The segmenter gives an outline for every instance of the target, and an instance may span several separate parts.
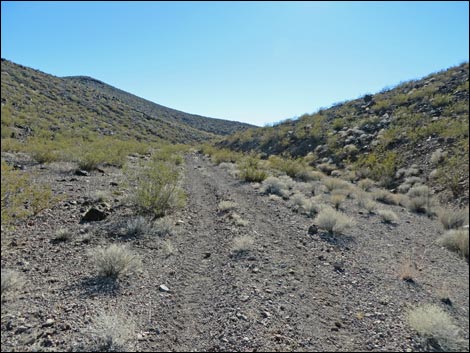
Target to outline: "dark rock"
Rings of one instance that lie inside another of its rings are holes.
[[[104,220],[107,216],[108,215],[106,211],[96,207],[92,207],[85,213],[81,219],[80,223],[89,222],[99,221]]]
[[[118,183],[113,181],[111,181],[110,184],[112,186],[118,186]]]
[[[311,225],[308,230],[308,234],[313,235],[317,234],[318,232],[318,227],[315,225]]]
[[[89,173],[87,171],[79,169],[77,169],[74,174],[78,176],[89,176]]]
[[[452,306],[453,303],[452,302],[450,298],[446,297],[447,298],[441,298],[441,302],[447,305]]]

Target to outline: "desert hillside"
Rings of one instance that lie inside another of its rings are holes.
[[[468,70],[468,64],[374,95],[350,102],[273,127],[247,130],[245,125],[189,116],[137,98],[90,78],[58,78],[2,60],[1,267],[1,351],[175,351],[411,351],[469,351],[469,244],[468,179]],[[213,139],[234,129],[244,130],[216,143]]]
[[[237,133],[224,139],[219,145],[238,151],[262,153],[262,156],[279,155],[292,158],[303,158],[312,166],[334,170],[353,170],[363,177],[372,178],[388,188],[406,190],[412,184],[408,178],[415,177],[432,188],[443,203],[468,205],[469,173],[469,64],[465,63],[420,79],[403,83],[392,89],[386,89],[379,93],[366,95],[359,99],[339,103],[327,109],[322,109],[314,114],[306,114],[295,120],[289,120],[261,129],[252,129]]]

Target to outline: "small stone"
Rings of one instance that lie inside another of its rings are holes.
[[[168,292],[170,291],[168,287],[167,286],[162,284],[162,285],[159,286],[159,290],[162,292]]]
[[[266,311],[264,311],[260,314],[264,317],[262,318],[268,318],[272,315],[268,312]]]
[[[22,326],[17,327],[17,328],[14,333],[17,334],[21,334],[27,331],[28,331],[29,328],[25,326],[22,325]]]
[[[247,316],[240,313],[238,313],[237,312],[236,317],[241,320],[248,321],[248,317]]]
[[[44,327],[51,327],[55,322],[55,320],[50,318],[51,319],[47,319],[45,323],[41,326]]]

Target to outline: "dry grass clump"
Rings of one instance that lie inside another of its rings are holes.
[[[382,189],[378,190],[377,190],[372,193],[372,198],[375,200],[385,204],[395,205],[398,204],[398,199],[397,201],[396,195],[386,190]]]
[[[375,182],[371,179],[367,178],[363,179],[361,179],[357,184],[359,188],[365,191],[369,191],[375,186]]]
[[[152,233],[160,237],[169,236],[173,235],[175,232],[174,222],[168,217],[164,217],[155,221],[153,225]]]
[[[418,269],[416,263],[410,260],[405,260],[407,261],[403,262],[399,270],[399,278],[404,281],[412,283],[414,283],[418,272]]]
[[[446,230],[451,229],[455,229],[463,226],[469,222],[469,211],[468,206],[467,208],[458,210],[452,209],[446,209],[442,208],[437,211],[438,218]]]
[[[317,164],[317,169],[318,169],[325,174],[330,175],[332,171],[337,169],[337,166],[333,164],[327,163],[323,163],[318,165]]]
[[[442,351],[459,351],[462,349],[463,341],[459,336],[459,329],[453,322],[450,316],[442,309],[436,305],[432,304],[426,304],[408,311],[407,319],[410,326],[424,339],[426,344],[435,350]]]
[[[411,198],[428,197],[430,197],[431,193],[431,192],[428,186],[424,185],[415,185],[407,192],[407,196]]]
[[[341,205],[344,201],[346,199],[346,195],[341,193],[335,193],[331,195],[331,202],[336,210],[339,210]]]
[[[70,240],[72,236],[72,232],[69,230],[65,228],[61,228],[57,230],[53,239],[54,242],[65,242]]]
[[[166,257],[167,257],[171,256],[175,254],[177,250],[173,244],[170,239],[167,239],[163,242],[162,247],[163,253],[164,253]]]
[[[433,214],[433,208],[435,204],[434,200],[429,197],[425,196],[421,196],[419,197],[409,198],[406,202],[406,207],[412,212],[417,213],[421,213],[431,215]]]
[[[240,215],[236,213],[232,213],[230,216],[235,225],[240,226],[246,226],[250,223],[247,220],[243,219]]]
[[[274,194],[280,196],[284,198],[288,198],[289,194],[289,189],[290,187],[289,182],[292,186],[293,182],[290,177],[274,177],[270,176],[263,181],[260,190],[263,193],[270,194]],[[290,181],[287,179],[286,178],[290,178]]]
[[[317,204],[311,199],[306,198],[303,194],[297,193],[295,193],[291,198],[292,203],[296,209],[298,211],[311,217],[312,216],[316,213],[317,213],[319,209]]]
[[[384,209],[377,211],[377,213],[380,217],[381,216],[383,222],[388,224],[397,222],[399,218],[398,217],[394,212],[390,210],[385,210]]]
[[[313,195],[315,187],[313,183],[297,182],[296,182],[293,187],[293,191],[294,193],[297,192],[302,193],[306,195]]]
[[[436,165],[442,162],[447,157],[448,153],[443,151],[441,148],[438,148],[437,150],[433,152],[431,156],[430,161],[432,164]]]
[[[112,314],[102,312],[94,318],[92,326],[86,331],[90,341],[87,348],[87,351],[96,352],[126,352],[134,350],[134,341],[136,333],[136,324],[132,319],[121,314],[112,313]]]
[[[254,245],[254,238],[248,235],[244,235],[242,236],[237,236],[237,237],[233,239],[232,247],[231,249],[233,253],[238,255],[245,254],[252,250]]]
[[[98,248],[92,252],[92,259],[96,267],[99,276],[116,279],[121,275],[125,273],[137,270],[140,266],[140,258],[129,250],[126,246],[122,245],[113,244],[105,248]]]
[[[1,299],[2,303],[7,297],[14,297],[17,291],[24,285],[24,281],[20,273],[14,270],[5,270],[1,269]]]
[[[354,220],[351,218],[331,208],[325,208],[320,211],[318,215],[315,219],[315,224],[319,227],[327,231],[331,234],[340,234],[354,225]]]
[[[323,186],[324,184],[330,192],[334,190],[343,189],[348,189],[350,188],[350,184],[344,180],[333,178],[329,177],[331,178],[324,178],[322,182],[323,182]]]
[[[317,171],[314,171],[306,169],[299,172],[297,175],[298,178],[305,181],[318,181],[322,180],[325,176],[326,175],[321,172]]]
[[[450,250],[456,252],[460,254],[468,260],[469,258],[469,229],[452,229],[443,234],[438,240],[439,244],[440,244]]]
[[[231,176],[235,178],[239,178],[239,175],[240,173],[235,163],[224,162],[220,164],[219,163],[219,167],[227,171]]]
[[[224,212],[226,212],[234,210],[238,207],[238,204],[232,201],[221,201],[218,205],[218,207],[219,211]]]
[[[125,227],[125,236],[130,237],[138,237],[146,235],[150,233],[151,232],[151,228],[149,223],[148,220],[141,216],[138,216],[138,217],[128,220]]]

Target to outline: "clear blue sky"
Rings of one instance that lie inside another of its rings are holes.
[[[57,76],[88,75],[157,103],[188,112],[207,116],[248,122],[259,125],[312,112],[336,102],[356,98],[366,93],[375,93],[383,88],[459,64],[469,59],[469,2],[174,2],[1,2],[1,57]]]

